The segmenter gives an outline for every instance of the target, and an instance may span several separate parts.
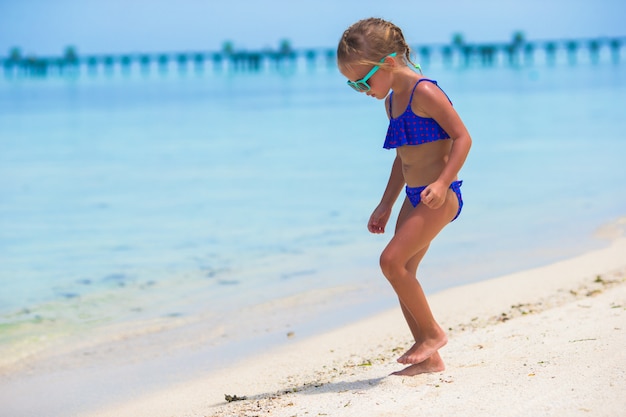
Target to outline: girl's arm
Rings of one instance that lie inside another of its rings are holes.
[[[453,142],[447,163],[436,182],[445,183],[446,188],[454,181],[465,162],[471,146],[472,141],[468,131],[461,119],[443,91],[437,86],[430,83],[420,83],[416,92],[420,94],[419,101],[419,108],[435,120],[449,135]]]
[[[372,214],[368,222],[368,230],[373,233],[383,233],[386,225],[391,215],[392,208],[403,188],[405,184],[405,182],[402,171],[402,161],[397,155],[392,166],[392,168],[388,182],[381,201]]]
[[[471,146],[472,140],[467,129],[445,94],[438,86],[427,83],[421,83],[418,87],[420,96],[419,101],[421,110],[434,119],[449,135],[453,142],[446,165],[435,182],[429,185],[422,193],[422,201],[429,207],[435,209],[443,204],[448,187],[454,181],[465,162]]]

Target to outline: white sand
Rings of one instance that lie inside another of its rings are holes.
[[[129,403],[110,407],[89,417],[243,416],[525,416],[624,416],[626,412],[626,238],[619,238],[609,247],[545,267],[438,293],[430,298],[435,315],[445,329],[449,329],[449,344],[440,352],[448,367],[444,372],[410,377],[387,376],[403,367],[394,361],[410,344],[409,333],[398,309],[307,340],[292,340],[289,345],[252,358],[245,358],[222,371],[168,390],[151,394]],[[248,397],[243,401],[225,402],[225,394]]]

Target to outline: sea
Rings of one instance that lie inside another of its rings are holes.
[[[122,332],[127,339],[173,331],[195,348],[196,361],[181,368],[199,370],[198,362],[220,365],[234,352],[257,350],[330,329],[396,306],[396,297],[378,268],[378,256],[392,235],[393,219],[383,235],[370,235],[365,226],[383,193],[395,154],[382,148],[387,125],[384,103],[349,89],[333,62],[264,65],[259,71],[225,68],[150,69],[80,71],[37,77],[6,73],[0,78],[0,337],[5,366],[68,340],[97,340],[106,344]],[[509,64],[504,58],[492,65],[432,62],[422,64],[425,75],[439,82],[472,135],[473,146],[459,177],[463,182],[464,212],[435,239],[417,274],[427,294],[555,262],[610,243],[600,232],[626,215],[626,55],[617,60],[607,52],[596,62],[586,58],[583,50],[576,62],[564,55],[555,61]]]

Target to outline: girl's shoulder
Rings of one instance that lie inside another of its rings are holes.
[[[427,106],[429,104],[433,105],[445,103],[451,103],[447,95],[439,85],[436,80],[423,76],[417,81],[413,93],[414,104],[416,101]]]
[[[432,94],[437,92],[441,90],[438,85],[437,81],[433,79],[424,76],[420,76],[415,85],[414,90],[414,94]]]

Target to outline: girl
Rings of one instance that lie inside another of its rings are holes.
[[[385,99],[385,107],[390,121],[384,145],[388,149],[396,149],[396,155],[387,186],[380,202],[369,219],[368,228],[371,233],[383,233],[395,202],[404,187],[406,195],[397,220],[395,233],[379,258],[381,269],[398,296],[402,311],[415,341],[414,345],[397,360],[408,367],[393,374],[416,375],[422,373],[443,371],[445,367],[438,351],[447,343],[447,335],[434,319],[423,290],[416,278],[417,268],[435,236],[449,223],[459,216],[463,204],[457,175],[466,160],[471,144],[471,137],[447,96],[434,81],[424,77],[413,70],[409,47],[400,28],[384,19],[368,18],[357,22],[345,31],[338,45],[337,56],[339,70],[348,79],[347,84],[357,91],[378,99]]]

